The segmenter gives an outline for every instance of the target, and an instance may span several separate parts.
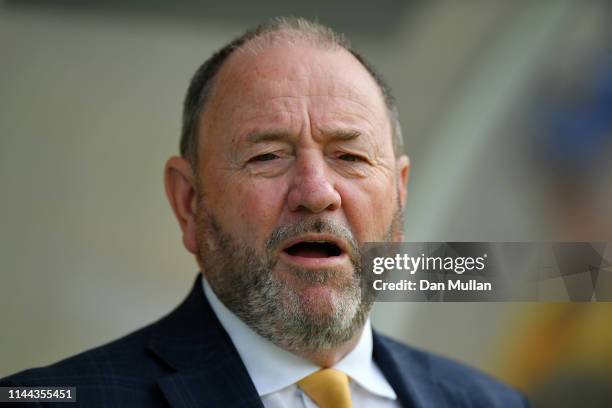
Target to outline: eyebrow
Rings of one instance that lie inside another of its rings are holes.
[[[262,142],[278,141],[280,140],[293,139],[288,132],[281,131],[277,132],[254,132],[247,135],[246,140],[249,144],[254,144]]]
[[[331,130],[325,131],[321,132],[324,134],[326,138],[333,140],[337,140],[346,141],[353,140],[358,138],[363,135],[360,131],[356,130]]]
[[[250,144],[256,144],[261,142],[282,141],[293,141],[297,138],[295,135],[285,131],[274,131],[270,132],[254,132],[247,135],[245,140]],[[357,130],[340,130],[336,129],[334,130],[324,130],[321,132],[325,138],[331,141],[335,140],[346,141],[353,140],[359,138],[363,134]]]

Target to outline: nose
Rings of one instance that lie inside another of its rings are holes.
[[[319,152],[313,152],[296,157],[295,166],[288,196],[288,206],[291,211],[306,211],[317,214],[327,210],[332,211],[341,207],[341,196],[335,188],[324,159]]]

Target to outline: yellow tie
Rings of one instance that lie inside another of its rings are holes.
[[[300,388],[321,408],[352,408],[351,396],[349,386],[349,379],[347,375],[340,371],[335,369],[327,368],[318,371],[304,378],[297,383]]]

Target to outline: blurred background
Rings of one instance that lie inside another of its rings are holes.
[[[163,192],[162,171],[166,158],[177,153],[182,99],[193,71],[214,51],[248,27],[275,15],[297,15],[317,19],[347,34],[357,48],[377,66],[396,94],[412,169],[405,227],[406,241],[612,241],[612,7],[605,1],[554,0],[408,1],[393,0],[334,2],[320,0],[239,2],[183,1],[21,1],[0,2],[0,377],[33,366],[45,365],[116,338],[163,316],[185,296],[197,272],[195,262],[182,247],[179,231]],[[525,392],[536,407],[612,406],[612,303],[499,303],[455,304],[389,303],[376,305],[373,322],[379,330],[403,341],[459,360],[489,372]]]

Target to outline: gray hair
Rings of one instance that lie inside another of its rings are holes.
[[[381,77],[367,61],[364,57],[352,49],[348,41],[344,36],[317,22],[313,22],[302,18],[276,18],[247,31],[216,52],[199,67],[192,78],[185,97],[183,108],[182,130],[180,144],[180,153],[195,168],[198,162],[198,141],[199,119],[210,96],[214,81],[224,62],[237,50],[256,53],[272,43],[285,42],[307,41],[318,46],[333,49],[339,47],[348,51],[365,67],[380,88],[388,113],[391,124],[393,147],[397,158],[403,153],[403,141],[398,112],[394,99],[389,88]]]

